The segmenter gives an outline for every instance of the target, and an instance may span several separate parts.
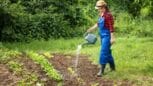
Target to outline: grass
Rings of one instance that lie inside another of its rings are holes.
[[[115,21],[115,30],[116,30],[118,35],[121,36],[126,36],[124,35],[128,36],[127,35],[131,36],[146,37],[146,36],[151,37],[153,36],[153,28],[152,30],[153,24],[152,25],[153,21],[152,19],[147,19],[141,16],[142,17],[133,18],[132,15],[124,11],[122,12],[120,12],[116,14]]]
[[[117,80],[128,80],[136,82],[139,85],[149,85],[153,84],[153,54],[152,56],[153,50],[153,39],[151,38],[145,38],[129,37],[125,37],[123,38],[118,38],[117,37],[116,42],[112,47],[112,49],[113,55],[115,59],[117,71],[116,72],[112,72],[103,77],[106,78]],[[68,53],[75,54],[76,50],[78,44],[82,43],[84,40],[81,38],[75,38],[73,39],[66,40],[62,39],[57,40],[41,41],[34,41],[30,43],[3,43],[1,44],[2,48],[7,48],[12,50],[23,51],[31,51],[38,52],[42,51],[43,52],[49,52]],[[99,41],[94,45],[85,45],[81,51],[82,54],[87,54],[94,63],[98,64],[98,60],[99,54],[100,45]],[[107,69],[106,72],[108,71]]]
[[[15,43],[1,43],[1,45],[5,47],[6,48],[7,48],[20,51],[28,51],[30,50],[38,52],[43,51],[41,52],[45,51],[58,52],[66,52],[64,51],[69,52],[71,50],[75,50],[77,45],[83,41],[82,39],[74,38],[76,39],[71,39],[67,40],[63,39],[57,40],[41,41],[39,41],[37,40],[30,43],[25,43],[21,42]]]

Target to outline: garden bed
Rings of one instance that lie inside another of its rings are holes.
[[[58,71],[60,71],[60,72],[63,76],[64,81],[63,82],[63,86],[115,86],[113,85],[122,86],[131,86],[132,84],[131,82],[127,81],[121,81],[115,82],[112,80],[104,79],[101,77],[97,77],[96,75],[98,71],[98,69],[99,69],[97,65],[91,63],[93,62],[89,61],[88,57],[84,55],[82,55],[79,57],[78,68],[77,66],[77,76],[75,76],[76,74],[74,74],[75,72],[75,66],[74,68],[75,58],[76,60],[75,56],[71,55],[54,54],[54,57],[49,59],[49,60]]]
[[[113,85],[122,86],[130,86],[134,84],[130,82],[125,80],[126,81],[117,81],[108,79],[101,77],[97,77],[96,75],[99,69],[97,65],[91,63],[93,62],[89,61],[88,56],[84,55],[81,55],[79,58],[77,69],[77,71],[75,71],[75,59],[76,59],[74,55],[66,55],[57,53],[55,54],[51,54],[51,58],[49,54],[48,57],[44,58],[45,55],[38,54],[34,53],[30,53],[33,54],[35,56],[40,56],[36,58],[46,59],[45,60],[41,60],[44,61],[49,62],[50,66],[52,66],[51,68],[57,69],[53,71],[56,72],[62,76],[62,81],[55,80],[56,77],[53,77],[53,75],[50,77],[46,74],[51,71],[50,70],[44,71],[44,67],[42,63],[40,66],[40,63],[42,61],[32,59],[34,57],[29,58],[29,55],[25,54],[20,55],[17,57],[13,59],[8,60],[8,62],[0,64],[0,86],[12,86],[21,85],[25,86],[28,85],[54,86],[58,86],[56,85],[63,86],[115,86]]]

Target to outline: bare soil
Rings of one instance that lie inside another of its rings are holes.
[[[55,86],[53,85],[57,84],[57,82],[49,78],[40,66],[41,65],[37,64],[25,55],[23,55],[22,58],[17,59],[19,62],[23,64],[24,68],[26,68],[28,71],[29,72],[36,74],[37,78],[38,76],[38,81],[35,82],[35,85],[37,82],[41,82],[44,83],[45,86]]]
[[[75,66],[74,68],[75,58],[76,60],[75,56],[71,55],[65,55],[61,54],[57,53],[59,54],[51,54],[54,56],[50,58],[48,58],[49,61],[54,67],[63,77],[62,86],[115,86],[113,85],[120,86],[132,86],[133,84],[126,80],[122,81],[114,82],[114,80],[105,79],[102,77],[97,77],[96,75],[99,69],[97,65],[91,63],[93,62],[89,61],[88,56],[82,55],[79,57],[79,61],[77,69],[77,72],[75,72]],[[34,85],[35,86],[37,82],[43,82],[44,84],[44,86],[57,86],[58,82],[49,78],[40,66],[34,62],[24,54],[20,56],[20,58],[11,59],[18,62],[22,64],[23,64],[23,66],[24,70],[34,74],[38,77],[38,80],[34,82],[33,86]],[[10,71],[8,66],[4,63],[2,64],[0,64],[0,86],[17,86],[17,82],[20,80],[22,80],[24,75],[21,74],[17,75]]]
[[[4,64],[0,64],[0,86],[16,86],[17,85],[17,81],[18,81],[22,78],[17,76],[16,75],[9,71],[8,67],[5,65]]]
[[[75,71],[74,64],[76,62],[74,62],[76,58],[75,57],[75,56],[70,55],[54,54],[54,57],[48,60],[54,65],[54,66],[63,76],[64,81],[63,82],[63,86],[114,86],[116,84],[118,86],[132,86],[132,83],[129,83],[129,81],[120,81],[116,83],[113,82],[113,80],[104,79],[101,77],[97,77],[96,75],[99,69],[97,65],[92,64],[91,60],[90,62],[87,56],[83,55],[82,54],[79,58],[77,70],[77,76],[74,75],[76,74],[73,74],[68,70],[71,69],[74,71]]]

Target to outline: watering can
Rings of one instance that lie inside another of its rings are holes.
[[[97,38],[95,34],[89,33],[85,33],[85,40],[87,41],[86,44],[95,44],[97,40]]]

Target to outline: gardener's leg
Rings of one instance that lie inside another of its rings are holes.
[[[115,64],[114,59],[112,55],[111,47],[111,43],[109,46],[109,56],[108,60],[111,70],[111,71],[115,71]]]
[[[103,37],[101,41],[101,46],[100,55],[99,62],[101,66],[99,71],[97,75],[100,76],[103,74],[104,74],[105,67],[108,62],[108,58],[109,52],[108,53],[109,49],[108,47],[109,45],[108,41],[109,42],[108,38],[109,40],[109,37],[105,36],[107,37]]]
[[[100,69],[97,75],[99,77],[101,77],[104,73],[104,69],[105,71],[106,64],[101,64],[100,67]]]
[[[109,66],[110,64],[111,71],[115,71],[116,70],[115,65],[115,63],[112,55],[110,55],[109,62]]]

